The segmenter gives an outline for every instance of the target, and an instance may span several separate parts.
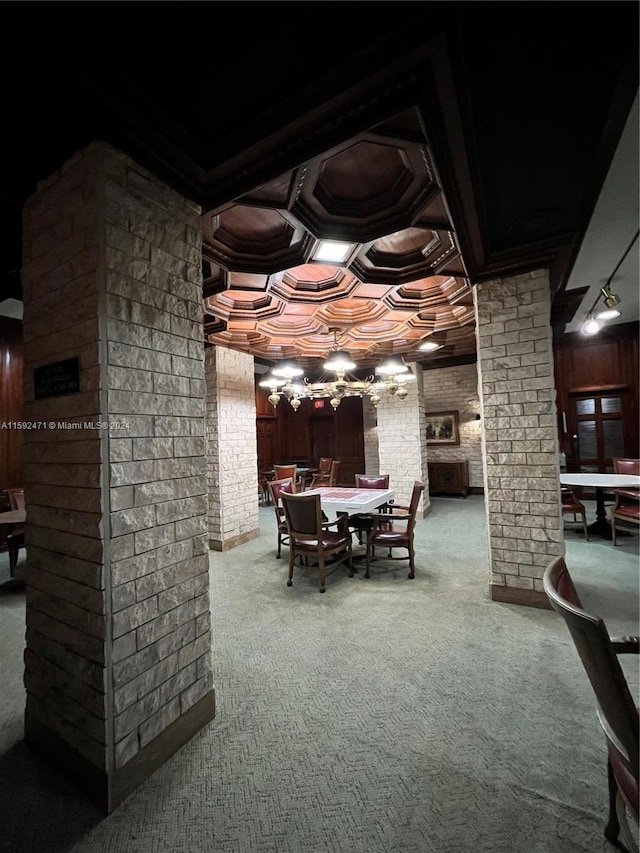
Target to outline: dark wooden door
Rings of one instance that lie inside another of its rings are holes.
[[[268,470],[275,462],[279,461],[278,452],[276,421],[274,418],[258,418],[256,422],[257,436],[257,446],[258,470],[263,471]]]
[[[571,437],[571,458],[569,467],[571,471],[594,473],[609,473],[613,471],[612,458],[625,456],[625,423],[628,419],[628,411],[630,404],[630,390],[626,388],[605,388],[601,389],[569,393],[569,400],[567,429]]]
[[[320,457],[325,457],[338,458],[336,454],[335,431],[335,413],[325,416],[311,416],[309,419],[309,429],[311,442],[312,464],[317,465],[319,461]]]

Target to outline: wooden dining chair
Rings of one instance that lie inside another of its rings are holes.
[[[336,557],[335,563],[347,561],[349,568],[349,576],[353,575],[352,548],[352,536],[347,524],[347,516],[340,514],[334,521],[323,521],[320,494],[293,494],[281,493],[289,537],[289,568],[287,586],[292,586],[294,565],[296,557],[300,557],[306,567],[311,564],[316,564],[319,574],[319,591],[325,593],[326,571],[326,561],[328,557]]]
[[[289,477],[278,480],[269,481],[267,485],[273,506],[276,518],[277,532],[277,559],[281,558],[281,548],[283,544],[289,545],[289,537],[287,524],[281,498],[282,493],[296,493],[295,480]]]
[[[610,511],[610,517],[613,546],[617,545],[617,536],[620,529],[625,529],[628,524],[640,526],[640,490],[636,488],[621,488],[614,490],[614,502]],[[640,460],[628,458],[613,458],[614,472],[618,474],[631,474],[636,475],[640,474]]]
[[[25,548],[25,533],[23,524],[14,524],[7,534],[7,546],[9,557],[9,567],[10,575],[13,576],[18,560],[20,548]],[[13,510],[25,509],[24,489],[20,488],[9,488],[6,491],[8,497],[10,509]]]
[[[607,750],[607,770],[609,794],[609,816],[604,832],[605,838],[618,848],[631,852],[638,850],[638,805],[640,794],[639,771],[639,713],[618,658],[620,654],[639,654],[639,637],[610,638],[604,620],[584,610],[563,557],[557,557],[546,568],[543,577],[543,588],[551,605],[564,619],[595,695],[595,711],[604,733]]]
[[[415,562],[414,531],[419,502],[425,487],[421,482],[415,480],[409,505],[392,504],[389,512],[374,516],[374,524],[367,538],[366,565],[365,578],[370,577],[370,563],[373,552],[376,547],[384,547],[388,548],[388,555],[383,559],[394,560],[409,559],[409,571],[408,578],[413,579],[415,575]],[[393,556],[393,552],[395,548],[405,549],[408,555]]]
[[[390,475],[375,475],[355,474],[355,484],[356,488],[369,489],[389,489]],[[370,517],[372,513],[357,513],[349,516],[350,527],[352,527],[357,536],[359,544],[363,545],[363,533],[367,533],[373,528],[373,521]],[[376,514],[389,512],[390,503],[384,503],[375,510]]]
[[[310,489],[322,487],[335,487],[337,484],[341,461],[333,459],[329,468],[329,471],[325,473],[320,472],[316,472],[311,482]]]
[[[586,516],[586,510],[584,505],[576,496],[574,489],[568,486],[561,486],[561,507],[563,515],[573,515],[572,523],[578,523],[578,517],[580,517],[585,536],[585,540],[589,542],[589,537]]]
[[[288,465],[274,465],[274,480],[279,480],[287,478],[292,478],[295,483],[295,491],[300,492],[304,490],[304,481],[302,477],[298,475],[297,464],[292,464]]]

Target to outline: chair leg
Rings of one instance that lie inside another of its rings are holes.
[[[289,562],[289,566],[287,584],[288,588],[292,586],[292,582],[295,556],[294,555],[294,549],[290,547]]]
[[[581,515],[582,519],[582,523],[585,535],[585,541],[589,542],[588,528],[586,518],[586,513],[582,513]]]
[[[618,791],[617,783],[615,777],[610,761],[608,759],[607,764],[608,785],[609,795],[609,815],[607,824],[604,831],[605,838],[617,847],[620,828],[616,806]]]
[[[616,530],[615,518],[612,514],[611,519],[612,541],[612,545],[616,546],[617,542],[616,535],[617,531]]]
[[[366,542],[366,566],[364,578],[370,578],[370,563],[372,551],[374,550],[372,545],[370,544],[368,536]]]
[[[415,564],[414,566],[415,555],[414,550],[412,545],[410,545],[408,551],[409,549],[409,560],[410,570],[408,576],[409,579],[414,579],[415,575]]]
[[[19,544],[13,537],[8,537],[7,541],[9,557],[9,569],[10,577],[13,577],[18,560]]]
[[[326,569],[324,556],[320,554],[318,567],[319,571],[319,589],[320,593],[325,593]]]

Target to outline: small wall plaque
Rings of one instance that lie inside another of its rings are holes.
[[[33,372],[34,397],[37,400],[80,392],[80,369],[79,358],[77,357],[35,368]]]

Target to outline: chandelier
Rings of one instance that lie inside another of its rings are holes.
[[[323,366],[326,372],[316,381],[303,376],[304,371],[295,361],[289,360],[280,362],[259,382],[259,386],[270,389],[269,401],[275,408],[283,396],[296,412],[304,398],[314,399],[329,398],[330,404],[335,411],[345,397],[368,397],[375,408],[384,394],[403,400],[408,394],[406,384],[416,379],[415,375],[401,357],[391,356],[376,367],[374,375],[361,379],[347,372],[357,367],[347,351],[338,349],[337,340],[338,330],[332,329],[334,336],[334,346]]]

